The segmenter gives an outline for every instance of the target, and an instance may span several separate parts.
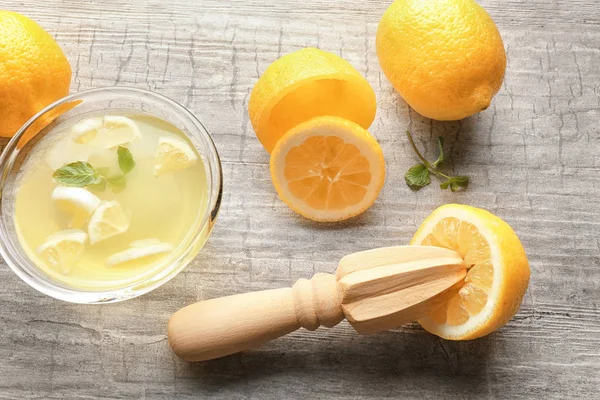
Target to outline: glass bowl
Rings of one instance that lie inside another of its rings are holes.
[[[76,303],[106,303],[127,300],[151,291],[166,283],[184,269],[202,248],[211,231],[217,217],[222,195],[222,171],[219,156],[211,136],[197,118],[188,110],[179,104],[161,95],[145,90],[123,87],[93,89],[68,96],[50,105],[31,118],[10,141],[0,156],[0,253],[10,268],[25,282],[42,293],[61,300]],[[205,168],[208,198],[204,209],[185,237],[154,273],[129,284],[114,289],[97,291],[70,287],[44,274],[29,258],[19,242],[14,216],[19,173],[30,151],[47,135],[52,134],[53,129],[68,120],[81,118],[85,115],[99,112],[139,114],[159,117],[180,129],[197,149]]]

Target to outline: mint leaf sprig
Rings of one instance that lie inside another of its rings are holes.
[[[136,164],[129,149],[122,146],[118,146],[117,151],[118,165],[122,173],[111,176],[109,168],[94,168],[89,162],[80,161],[69,163],[58,169],[52,175],[54,180],[58,183],[65,186],[86,187],[96,191],[104,191],[108,184],[115,194],[120,192],[126,188],[126,175],[134,169]]]
[[[99,176],[97,172],[92,165],[87,162],[77,161],[65,165],[54,172],[52,176],[55,181],[63,185],[67,186],[84,187],[90,185],[95,184]]]
[[[469,181],[469,176],[452,176],[441,172],[438,168],[444,161],[443,138],[438,136],[438,158],[432,164],[426,159],[417,148],[409,131],[406,131],[408,139],[413,150],[421,162],[408,170],[405,175],[405,180],[408,186],[414,190],[418,190],[430,184],[431,180],[431,173],[444,180],[440,185],[441,190],[450,188],[451,192],[467,189]]]

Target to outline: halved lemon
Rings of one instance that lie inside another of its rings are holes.
[[[385,164],[382,150],[375,138],[359,125],[346,119],[330,116],[314,118],[299,125],[287,132],[278,142],[271,155],[270,166],[273,183],[281,199],[285,202],[296,212],[314,221],[338,221],[350,218],[363,212],[375,202],[384,184],[385,172]]]
[[[45,243],[39,247],[38,252],[45,261],[51,266],[59,269],[63,274],[67,274],[76,264],[84,250],[87,238],[87,234],[83,231],[78,229],[70,229],[57,232],[51,235],[47,238]]]
[[[376,112],[376,99],[374,91],[364,77],[345,60],[334,54],[315,48],[305,48],[284,56],[272,63],[258,80],[251,93],[248,108],[250,119],[258,138],[268,152],[271,153],[279,139],[291,128],[316,116],[331,115],[348,119],[367,129],[374,120]]]
[[[412,240],[411,245],[427,245],[444,247],[458,251],[464,258],[468,271],[464,284],[459,287],[447,303],[419,321],[425,330],[446,339],[457,340],[474,339],[488,334],[506,324],[518,311],[529,282],[530,274],[529,264],[523,246],[512,228],[505,222],[488,211],[464,205],[449,204],[436,209],[422,224]]]
[[[128,230],[130,221],[129,217],[120,204],[116,201],[103,201],[95,210],[90,219],[88,227],[88,232],[90,244],[94,244],[125,232]]]

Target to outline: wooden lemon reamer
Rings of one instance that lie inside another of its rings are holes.
[[[293,287],[242,294],[198,302],[176,312],[171,318],[168,325],[168,337],[171,348],[182,359],[190,361],[202,361],[220,357],[255,347],[303,327],[309,330],[315,330],[320,326],[333,327],[346,318],[359,334],[370,334],[396,327],[423,317],[437,305],[448,299],[451,287],[464,280],[467,272],[462,257],[455,251],[439,247],[423,246],[396,246],[353,253],[341,259],[335,274],[318,273],[311,280],[299,279]]]

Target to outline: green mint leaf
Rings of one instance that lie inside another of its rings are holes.
[[[96,169],[98,175],[102,177],[106,177],[110,175],[110,168],[108,167],[102,167]]]
[[[446,180],[440,184],[440,188],[444,190],[450,188],[453,192],[460,190],[467,189],[469,181],[469,176],[451,176],[439,170],[438,166],[444,162],[444,152],[443,147],[444,141],[443,137],[438,137],[438,157],[436,161],[432,163],[425,159],[417,147],[410,132],[405,131],[411,147],[421,163],[412,167],[405,175],[405,180],[408,186],[415,190],[427,185],[430,183],[430,173],[439,178]]]
[[[407,184],[410,188],[414,190],[418,190],[421,188],[430,184],[430,173],[427,167],[423,164],[417,164],[412,167],[406,172],[405,176],[405,180]]]
[[[67,186],[84,187],[95,183],[97,179],[97,173],[91,164],[81,161],[71,163],[67,164],[55,171],[52,176],[56,182],[62,185]]]
[[[119,146],[117,150],[118,160],[119,167],[124,174],[126,174],[133,170],[136,164],[130,151],[130,150],[123,146]]]
[[[103,192],[106,188],[106,179],[102,177],[98,177],[98,178],[95,183],[92,184],[88,186],[88,190],[89,189],[96,192]]]
[[[464,189],[467,189],[469,181],[469,177],[467,176],[455,176],[449,181],[451,181],[450,186],[451,191],[456,191]]]
[[[120,175],[114,175],[106,178],[106,181],[111,185],[118,185],[123,184],[121,183],[125,181],[125,176],[122,174],[118,174]]]
[[[446,189],[450,188],[451,192],[467,189],[469,181],[469,176],[455,176],[440,184],[440,189]]]
[[[109,184],[114,193],[118,193],[122,191],[126,188],[126,183],[125,176],[123,175],[117,175],[106,178],[107,183]]]
[[[438,155],[439,153],[437,160],[431,165],[435,168],[436,168],[441,164],[444,162],[444,149],[443,151],[444,138],[440,136],[439,138],[438,136]]]

